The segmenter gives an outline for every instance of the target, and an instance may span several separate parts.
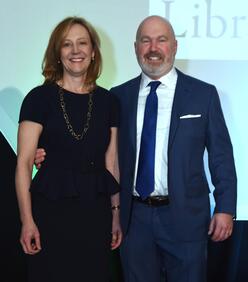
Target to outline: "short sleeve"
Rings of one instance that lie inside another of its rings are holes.
[[[111,93],[109,94],[110,96],[110,127],[119,127],[120,121],[120,107],[118,98]]]
[[[44,126],[46,122],[46,109],[45,96],[42,90],[42,87],[37,87],[30,91],[25,97],[22,103],[20,111],[19,119],[19,123],[26,120],[27,121],[31,121],[36,122]]]

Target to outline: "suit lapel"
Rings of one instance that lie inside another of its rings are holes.
[[[171,118],[169,136],[168,150],[169,150],[174,140],[179,123],[180,119],[179,119],[182,112],[185,106],[190,100],[190,86],[186,75],[181,72],[177,69],[178,77],[175,92],[174,101],[173,101]],[[128,118],[128,133],[130,138],[131,144],[131,150],[134,163],[135,163],[136,154],[137,138],[137,112],[138,98],[140,85],[141,75],[139,77],[135,78],[127,88],[125,97],[128,97],[126,106],[125,108],[127,112],[124,116]]]
[[[127,108],[126,106],[127,111],[126,115],[129,119],[129,124],[128,126],[129,134],[131,142],[131,146],[132,154],[134,162],[135,163],[136,156],[137,136],[137,111],[138,99],[140,84],[141,76],[140,76],[138,77],[132,81],[132,85],[130,85],[127,89],[128,92],[127,95],[128,98],[129,96]]]
[[[189,99],[190,94],[188,82],[187,78],[183,73],[178,70],[177,69],[178,76],[177,81],[174,98],[172,109],[171,120],[170,124],[169,139],[168,148],[169,150],[174,140],[179,123],[180,119],[179,119],[185,105],[189,102],[190,98]]]

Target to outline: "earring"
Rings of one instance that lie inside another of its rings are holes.
[[[91,57],[91,61],[93,62],[95,58],[93,57]]]
[[[56,62],[59,64],[62,62],[59,60]]]

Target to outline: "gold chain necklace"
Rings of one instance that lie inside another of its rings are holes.
[[[68,130],[75,139],[79,141],[80,140],[82,140],[88,130],[90,126],[90,122],[92,115],[93,102],[92,95],[94,94],[90,93],[89,92],[88,109],[86,119],[86,121],[83,128],[82,133],[80,134],[75,133],[75,132],[70,122],[69,117],[66,111],[66,105],[64,99],[64,92],[62,88],[63,87],[59,87],[60,105],[63,112],[63,114]]]

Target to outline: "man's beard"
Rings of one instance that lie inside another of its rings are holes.
[[[163,76],[166,72],[167,68],[170,69],[171,69],[170,65],[167,66],[165,61],[165,57],[161,54],[160,53],[155,51],[152,51],[144,55],[145,60],[142,60],[142,58],[138,57],[138,62],[143,72],[150,77],[159,77]],[[154,60],[154,65],[150,59],[151,57],[155,57],[159,59],[160,61],[159,63]],[[148,62],[151,61],[151,63]]]
[[[153,66],[149,64],[145,63],[143,63],[139,62],[141,68],[143,72],[147,75],[151,77],[161,77],[164,73],[164,67],[163,63],[158,66]]]

